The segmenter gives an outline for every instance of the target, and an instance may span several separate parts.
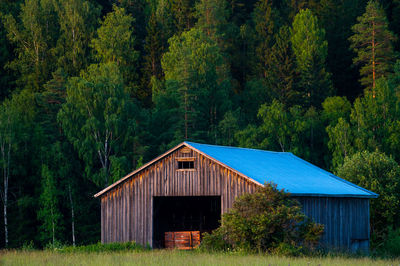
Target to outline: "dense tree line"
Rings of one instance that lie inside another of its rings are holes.
[[[15,1],[1,0],[0,5],[0,151],[2,213],[0,247],[18,247],[31,241],[38,247],[59,243],[82,244],[98,241],[100,236],[99,202],[93,198],[93,194],[160,153],[184,140],[291,152],[311,162],[373,190],[386,191],[376,184],[382,182],[393,184],[389,194],[383,197],[392,204],[399,201],[398,175],[388,174],[383,181],[375,174],[373,180],[367,182],[363,173],[348,176],[353,170],[351,160],[361,162],[378,160],[389,161],[389,167],[397,167],[400,160],[400,69],[398,37],[400,33],[400,2],[388,0],[331,0],[311,1],[234,0],[23,0]],[[397,229],[400,210],[396,207],[388,214],[376,203],[378,226],[372,230],[378,240],[383,239],[390,227]]]

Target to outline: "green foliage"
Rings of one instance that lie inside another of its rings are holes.
[[[50,241],[51,246],[55,246],[57,241],[57,237],[59,228],[59,224],[62,218],[61,214],[59,210],[58,201],[58,192],[56,180],[53,174],[49,169],[47,165],[42,165],[42,192],[40,198],[40,205],[41,207],[38,213],[38,218],[43,222],[42,227],[42,239],[45,243]]]
[[[26,148],[29,140],[31,136],[31,132],[33,128],[32,123],[35,116],[35,111],[33,107],[34,101],[33,95],[30,91],[24,90],[22,92],[13,94],[12,99],[7,99],[0,105],[0,167],[2,174],[2,178],[1,197],[3,206],[4,245],[8,248],[8,230],[9,232],[8,223],[9,216],[8,207],[11,202],[15,203],[14,199],[10,200],[10,195],[12,184],[18,181],[14,176],[22,169],[19,165],[19,160],[23,157],[30,153]]]
[[[351,108],[351,104],[347,99],[346,97],[332,96],[334,97],[327,97],[322,104],[323,112],[322,110],[322,115],[323,117],[330,125],[335,124],[338,122],[339,118],[343,118],[348,119],[350,114]]]
[[[358,23],[352,27],[353,34],[349,39],[351,43],[351,47],[357,55],[353,60],[353,64],[361,66],[360,70],[361,84],[374,92],[376,80],[382,77],[387,77],[388,73],[392,73],[392,66],[395,59],[396,59],[393,44],[397,37],[388,29],[388,22],[384,10],[377,0],[370,0],[366,7],[365,13],[361,16],[357,18]]]
[[[299,86],[304,98],[304,103],[307,106],[312,106],[319,107],[320,105],[326,97],[332,95],[332,86],[330,78],[330,74],[326,69],[326,60],[328,49],[328,44],[325,38],[325,30],[320,27],[317,17],[312,14],[311,10],[307,9],[306,10],[302,10],[295,16],[292,27],[291,41],[293,50],[296,60],[296,69],[300,76]]]
[[[195,9],[195,15],[197,19],[196,27],[202,29],[210,38],[217,39],[223,37],[224,32],[227,26],[227,21],[229,14],[229,10],[227,4],[228,4],[226,0],[201,0],[196,4]]]
[[[275,11],[271,5],[271,1],[265,0],[259,0],[255,5],[253,13],[253,19],[254,27],[256,34],[256,56],[257,63],[256,67],[255,72],[258,77],[267,78],[268,74],[267,69],[270,63],[272,41],[272,37],[274,33],[275,29],[275,24],[276,16]]]
[[[98,201],[92,197],[99,188],[117,179],[187,138],[195,141],[291,152],[324,168],[336,169],[348,158],[361,151],[381,151],[400,161],[400,61],[395,64],[397,58],[399,26],[399,0],[383,1],[349,0],[294,1],[246,0],[119,0],[115,1],[81,0],[1,0],[0,5],[0,168],[2,174],[3,211],[0,235],[5,236],[5,229],[9,234],[9,243],[0,238],[0,247],[19,247],[32,241],[35,247],[46,247],[48,239],[41,238],[43,221],[37,214],[43,207],[42,195],[44,183],[42,173],[44,165],[54,180],[61,219],[56,231],[56,242],[72,244],[75,237],[78,245],[97,242],[100,234]],[[276,247],[278,253],[293,254],[298,252],[297,248],[284,243]],[[375,86],[371,91],[372,59],[375,59]],[[359,81],[359,69],[362,83],[368,89],[363,93]],[[386,238],[386,233],[374,240]],[[372,39],[376,48],[373,55]]]
[[[333,168],[335,168],[342,164],[345,157],[352,154],[354,149],[354,138],[351,125],[349,124],[349,120],[351,109],[351,103],[344,97],[335,96],[326,98],[322,105],[323,109],[322,114],[322,118],[327,126],[326,125],[326,130],[328,137],[327,145],[332,153],[332,157],[331,159]]]
[[[193,9],[194,11],[194,2],[196,1],[190,0],[170,0],[171,2],[171,13],[173,14],[174,26],[176,29],[176,34],[180,34],[184,31],[190,29],[193,25],[194,19]]]
[[[374,246],[378,246],[380,242],[384,239],[387,232],[388,226],[392,226],[397,229],[400,226],[399,221],[400,213],[398,207],[400,200],[400,167],[397,162],[383,153],[378,151],[370,152],[364,151],[345,158],[343,165],[338,168],[337,175],[355,184],[379,194],[379,199],[371,199],[370,206],[371,231],[374,241]]]
[[[178,131],[175,136],[180,139],[185,138],[216,142],[217,128],[219,122],[223,117],[224,113],[229,109],[230,105],[229,97],[230,77],[221,52],[217,44],[213,40],[206,36],[204,32],[195,27],[179,36],[172,37],[169,41],[170,46],[168,52],[164,54],[162,61],[162,65],[165,75],[165,91],[160,91],[159,96],[173,97],[175,104],[175,114],[178,118]]]
[[[301,103],[298,98],[302,96],[300,94],[296,89],[295,64],[295,60],[290,41],[291,35],[290,28],[286,26],[282,26],[277,34],[275,34],[275,42],[271,49],[271,62],[268,71],[268,85],[272,98],[276,99],[286,105],[290,105],[296,103]]]
[[[113,7],[113,11],[107,14],[97,31],[97,38],[92,40],[92,45],[96,55],[96,58],[102,63],[114,63],[118,66],[126,84],[132,89],[137,78],[137,68],[138,52],[134,49],[135,39],[132,26],[134,19],[131,15],[127,14],[124,8],[120,8],[114,5]]]
[[[400,229],[395,230],[391,227],[389,227],[387,235],[384,240],[383,244],[379,249],[379,253],[383,254],[387,256],[399,257],[400,255]]]
[[[101,187],[107,185],[112,179],[109,178],[110,172],[110,156],[114,155],[118,157],[123,156],[123,152],[126,151],[127,144],[132,143],[134,137],[137,132],[136,120],[140,114],[136,106],[125,91],[122,77],[116,64],[112,63],[91,65],[86,72],[82,72],[81,77],[75,77],[70,79],[67,86],[67,94],[66,103],[63,105],[58,117],[65,131],[67,138],[71,141],[85,163],[85,169],[88,178]]]
[[[19,73],[18,80],[18,85],[30,89],[37,91],[41,90],[41,85],[49,78],[50,74],[55,68],[55,59],[53,55],[58,34],[56,20],[54,7],[51,0],[27,0],[21,6],[21,11],[17,19],[12,14],[4,15],[3,20],[7,33],[7,38],[16,46],[15,51],[17,55],[8,65],[9,68]]]
[[[146,30],[147,28],[147,34],[144,47],[145,51],[144,57],[145,63],[144,62],[142,83],[144,87],[146,97],[151,96],[152,87],[153,85],[151,81],[153,77],[157,79],[162,79],[163,75],[161,64],[161,60],[163,53],[167,50],[168,44],[168,40],[173,34],[173,19],[171,15],[171,1],[159,1],[158,3],[154,3],[151,7],[151,14],[148,20]]]
[[[303,248],[311,249],[315,248],[323,231],[323,226],[312,222],[301,212],[301,208],[295,200],[291,199],[289,194],[277,189],[276,185],[267,184],[252,194],[246,194],[236,199],[232,209],[222,217],[221,226],[210,235],[205,235],[202,243],[203,249],[218,250],[225,250],[230,247],[236,250],[240,250],[264,252],[292,255],[297,255],[301,252]]]
[[[146,250],[146,248],[134,242],[114,243],[103,244],[99,242],[98,243],[89,245],[81,246],[66,246],[59,249],[58,250],[59,252],[68,253],[82,252],[86,253],[90,253],[95,252],[95,253],[102,252],[109,252],[126,251],[133,252],[131,251],[141,252]]]
[[[323,137],[321,132],[322,122],[319,112],[313,107],[306,109],[296,105],[289,108],[275,99],[270,105],[264,104],[259,108],[258,117],[260,121],[259,126],[250,125],[242,131],[237,133],[235,136],[241,146],[281,151],[288,151],[313,162],[321,163],[321,155],[317,152],[322,145]]]
[[[395,157],[399,149],[398,145],[399,141],[397,137],[400,129],[398,125],[398,122],[400,115],[398,107],[399,99],[391,83],[382,77],[381,79],[377,80],[375,90],[373,91],[366,89],[363,97],[357,99],[354,103],[350,118],[355,128],[355,146],[359,151],[364,150],[374,151],[377,148],[390,154],[391,152]]]
[[[89,61],[89,45],[97,26],[97,17],[99,16],[100,12],[99,8],[93,5],[91,2],[83,0],[72,0],[68,1],[54,1],[55,10],[57,11],[58,22],[60,26],[60,36],[57,41],[58,65],[64,69],[69,75],[77,75],[81,69],[85,69]]]
[[[353,132],[352,132],[350,124],[344,119],[340,117],[335,125],[328,125],[326,129],[329,137],[328,146],[332,153],[332,164],[333,168],[335,168],[342,164],[345,158],[350,155],[353,154],[354,150],[353,142],[354,140]]]
[[[33,241],[32,240],[28,242],[24,242],[23,246],[22,244],[21,250],[26,251],[34,251],[35,249]]]

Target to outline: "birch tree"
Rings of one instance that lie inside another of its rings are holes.
[[[9,191],[9,185],[12,178],[13,155],[18,152],[18,148],[22,143],[28,139],[30,124],[34,117],[33,100],[33,94],[27,91],[23,91],[19,94],[15,94],[10,100],[6,99],[0,107],[0,165],[2,172],[3,184],[1,192],[1,197],[3,205],[4,233],[5,245],[7,248],[9,240],[8,231],[8,226],[9,222],[8,217]]]
[[[59,113],[58,118],[61,123],[67,137],[74,146],[85,163],[85,167],[86,175],[99,186],[105,186],[111,182],[110,175],[111,160],[120,167],[121,161],[126,161],[122,154],[128,154],[125,147],[132,147],[127,145],[133,141],[137,127],[136,120],[138,118],[139,110],[129,96],[125,89],[121,73],[120,73],[116,64],[112,63],[92,65],[79,77],[75,77],[70,79],[67,86],[67,95],[66,102],[62,107]]]

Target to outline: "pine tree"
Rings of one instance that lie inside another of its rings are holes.
[[[395,55],[393,47],[393,43],[396,39],[394,35],[388,28],[388,22],[384,10],[376,0],[370,0],[366,7],[365,13],[361,16],[357,18],[358,23],[353,26],[352,29],[354,34],[349,39],[351,43],[351,47],[357,55],[353,60],[353,64],[362,66],[360,67],[361,84],[372,91],[373,98],[375,96],[376,79],[387,76],[387,74],[392,72],[393,63],[395,59]]]
[[[301,10],[296,16],[293,22],[291,40],[293,51],[296,58],[296,69],[299,74],[299,89],[302,90],[305,105],[319,107],[323,100],[332,93],[332,86],[330,78],[330,74],[326,69],[326,61],[328,44],[325,38],[325,31],[319,26],[317,18],[312,14],[311,10],[307,9],[305,10]]]

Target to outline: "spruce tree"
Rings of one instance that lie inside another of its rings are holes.
[[[396,39],[394,34],[389,30],[387,18],[381,5],[375,0],[370,0],[366,7],[365,13],[361,16],[357,18],[358,23],[352,27],[353,34],[349,39],[351,43],[351,47],[357,55],[353,60],[353,64],[360,66],[361,84],[367,88],[372,90],[373,97],[375,97],[375,91],[376,81],[378,78],[387,76],[387,74],[392,72],[393,63],[395,59],[395,55],[393,47],[393,43]]]
[[[295,89],[295,60],[290,41],[290,28],[286,26],[282,26],[279,31],[275,36],[275,43],[272,47],[271,52],[271,61],[268,70],[268,87],[272,98],[278,100],[286,105],[295,103],[299,93]]]
[[[255,5],[253,15],[253,21],[255,29],[256,35],[256,56],[257,62],[255,72],[258,77],[266,79],[268,75],[267,69],[270,62],[272,41],[276,25],[275,24],[275,11],[273,8],[270,0],[259,0]]]
[[[332,93],[332,86],[329,73],[326,68],[326,60],[328,49],[328,44],[325,38],[325,31],[319,25],[317,17],[312,14],[311,10],[307,9],[299,12],[294,19],[292,29],[291,41],[294,54],[296,58],[296,69],[299,75],[299,86],[304,98],[304,104],[307,106],[312,106],[319,107],[323,100]]]
[[[201,28],[206,33],[208,37],[213,38],[217,40],[222,38],[227,26],[227,22],[229,14],[229,11],[226,0],[201,0],[195,6],[196,10],[195,15],[197,19],[196,27]]]
[[[190,29],[193,26],[194,22],[194,16],[193,12],[194,6],[194,0],[171,0],[171,8],[174,19],[174,23],[176,30],[176,34],[179,34],[186,30]]]
[[[147,23],[147,32],[144,49],[145,52],[144,57],[144,65],[142,71],[143,74],[141,83],[146,96],[151,96],[152,84],[151,85],[152,76],[159,80],[163,78],[163,74],[161,66],[161,59],[162,55],[166,50],[168,46],[168,39],[172,36],[174,31],[173,18],[171,14],[171,5],[169,0],[162,0],[157,3],[153,3],[151,7],[151,13]]]

